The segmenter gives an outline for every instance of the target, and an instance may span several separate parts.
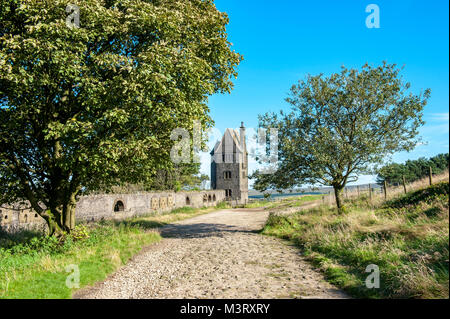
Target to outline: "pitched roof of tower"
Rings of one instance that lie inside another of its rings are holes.
[[[228,128],[227,128],[221,140],[217,142],[216,143],[213,149],[210,153],[212,155],[216,153],[220,153],[222,152],[217,152],[218,149],[222,149],[222,146],[224,142],[228,135],[236,146],[236,151],[241,152],[242,152],[242,148],[240,144],[240,135],[238,131],[234,129]]]

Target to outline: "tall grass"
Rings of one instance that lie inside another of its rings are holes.
[[[220,208],[226,208],[228,204],[220,204],[216,207],[196,208],[187,207],[176,209],[168,213],[138,217],[121,221],[105,221],[94,223],[78,225],[76,231],[62,241],[52,237],[43,236],[39,233],[27,231],[14,234],[0,233],[0,298],[70,298],[76,288],[69,288],[66,284],[67,277],[72,274],[71,269],[66,267],[74,264],[78,267],[80,275],[79,288],[84,287],[105,279],[107,275],[113,272],[125,263],[145,246],[158,242],[161,238],[155,228],[180,220],[207,213]]]
[[[27,238],[12,236],[3,236],[0,251],[0,298],[70,298],[73,289],[66,285],[67,276],[66,267],[76,265],[80,273],[80,287],[92,284],[97,281],[105,279],[107,275],[125,263],[144,246],[159,241],[160,237],[158,233],[146,231],[137,225],[127,225],[123,223],[116,225],[112,222],[105,222],[92,225],[87,232],[87,238],[76,241],[69,236],[61,243],[56,238],[39,235]]]
[[[370,298],[449,298],[449,183],[446,181],[399,196],[389,201],[374,204],[366,197],[347,200],[348,213],[341,215],[337,214],[335,209],[324,206],[287,215],[271,214],[262,233],[275,236],[290,240],[302,248],[308,258],[324,271],[329,281],[344,289],[354,296]],[[381,283],[379,289],[366,287],[365,280],[369,274],[364,271],[370,263],[379,266]]]
[[[297,207],[309,202],[316,201],[320,200],[323,195],[303,195],[301,196],[296,196],[278,199],[279,200],[273,200],[263,199],[250,202],[243,206],[246,208],[256,208],[263,207],[269,209],[273,208],[292,207]]]

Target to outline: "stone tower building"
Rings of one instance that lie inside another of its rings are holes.
[[[211,152],[211,189],[225,189],[226,199],[239,204],[244,204],[248,202],[248,154],[246,149],[245,134],[245,128],[242,121],[241,126],[239,131],[227,128],[220,142],[217,142],[214,148]]]

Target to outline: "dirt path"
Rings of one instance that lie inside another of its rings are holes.
[[[163,239],[160,243],[150,246],[111,276],[107,280],[92,287],[78,291],[73,298],[346,298],[346,295],[323,280],[322,275],[303,259],[297,248],[290,246],[278,239],[255,233],[262,228],[269,213],[261,209],[227,209],[196,217],[160,228]]]

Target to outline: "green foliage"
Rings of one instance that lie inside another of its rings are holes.
[[[188,164],[175,164],[171,167],[163,170],[159,170],[155,175],[152,180],[153,181],[144,188],[147,190],[169,190],[180,191],[183,189],[188,190],[199,189],[203,181],[209,179],[209,176],[200,173],[200,163],[190,163]]]
[[[433,174],[439,174],[448,169],[449,165],[449,153],[444,154],[439,154],[428,159],[424,158],[420,158],[416,160],[408,160],[403,164],[394,163],[381,167],[377,172],[377,183],[383,184],[385,180],[391,185],[402,185],[404,176],[406,183],[410,183],[425,177],[429,176],[429,169],[431,166]]]
[[[218,11],[211,0],[164,0],[160,1],[140,0],[79,0],[70,2],[80,7],[80,28],[66,26],[66,1],[59,0],[51,1],[33,0],[27,1],[5,0],[0,3],[0,203],[8,203],[27,198],[35,211],[47,220],[52,231],[59,228],[69,232],[74,226],[75,197],[81,193],[127,183],[149,185],[159,170],[172,169],[170,151],[175,141],[170,139],[172,130],[180,127],[192,131],[196,119],[204,130],[212,125],[207,104],[208,96],[217,92],[230,92],[241,56],[232,50],[226,34],[227,15]]]
[[[195,208],[189,207],[180,207],[182,208],[177,208],[173,210],[170,213],[172,214],[183,213],[187,214],[185,213],[195,213],[197,210]]]
[[[355,297],[364,298],[449,298],[449,270],[448,266],[449,254],[449,183],[445,182],[411,192],[394,200],[388,201],[375,209],[363,200],[356,200],[347,206],[348,212],[344,215],[338,214],[333,210],[325,206],[303,211],[290,215],[271,215],[262,233],[290,240],[302,248],[304,253],[315,265],[323,270],[328,280],[342,288]],[[365,278],[369,275],[364,271],[369,264],[375,264],[380,268],[380,289],[368,289],[365,285]]]
[[[70,236],[71,239],[75,241],[85,240],[85,239],[89,238],[89,234],[88,229],[86,225],[77,225],[72,231],[69,236]]]
[[[215,206],[218,209],[222,209],[231,208],[231,206],[228,202],[224,201],[223,201],[219,203]]]
[[[269,113],[259,116],[259,126],[267,129],[272,128],[278,129],[278,170],[273,174],[261,174],[257,171],[251,178],[256,178],[254,186],[257,190],[274,189],[286,189],[305,184],[318,184],[334,186],[338,208],[342,205],[341,194],[343,187],[349,182],[355,181],[357,175],[366,172],[371,164],[380,163],[389,155],[397,151],[412,150],[417,143],[418,128],[423,125],[422,114],[430,94],[430,90],[425,90],[423,94],[415,95],[409,92],[410,83],[404,83],[400,75],[400,70],[394,65],[384,63],[376,68],[365,64],[360,70],[342,68],[342,72],[333,74],[327,77],[322,74],[308,77],[292,87],[290,96],[285,100],[293,107],[290,113],[280,112],[280,114]]]

